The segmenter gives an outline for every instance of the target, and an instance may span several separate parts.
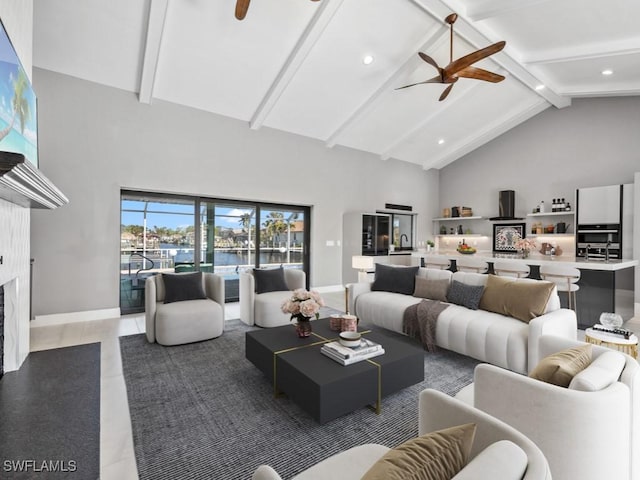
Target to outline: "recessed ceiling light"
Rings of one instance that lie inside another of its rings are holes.
[[[365,55],[362,60],[365,65],[369,65],[374,62],[374,57],[371,55]]]
[[[536,92],[537,91],[540,91],[544,89],[545,89],[545,85],[541,84],[540,84],[535,87]]]
[[[439,145],[441,145],[445,143],[445,140],[443,139],[439,139],[438,142]]]
[[[614,72],[610,69],[606,69],[602,71],[601,74],[606,76],[614,74],[612,73]]]

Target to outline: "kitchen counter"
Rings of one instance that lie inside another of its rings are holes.
[[[454,260],[464,257],[471,257],[486,261],[491,263],[497,260],[511,260],[520,261],[528,265],[534,265],[539,266],[547,264],[556,264],[574,267],[583,270],[615,271],[637,266],[640,262],[633,259],[613,259],[606,262],[603,260],[586,260],[583,258],[563,255],[552,257],[539,254],[532,254],[526,258],[522,258],[505,254],[495,254],[489,251],[478,251],[477,253],[470,255],[461,254],[454,250],[450,251],[441,251],[435,252],[412,252],[412,257],[422,258],[427,255],[439,256],[450,260]]]

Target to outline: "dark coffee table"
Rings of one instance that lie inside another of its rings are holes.
[[[322,344],[338,339],[338,333],[329,329],[329,318],[312,321],[313,333],[310,338],[298,338],[292,325],[246,332],[246,356],[273,384],[275,396],[283,392],[322,424],[363,407],[374,406],[376,413],[380,412],[383,397],[424,380],[424,350],[416,341],[404,336],[381,330],[359,330],[368,338],[383,345],[386,354],[346,366],[341,365],[320,353]]]

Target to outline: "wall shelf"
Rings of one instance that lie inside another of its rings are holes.
[[[485,217],[479,216],[472,216],[468,217],[447,217],[433,218],[432,221],[449,221],[468,220],[476,220],[485,219]]]
[[[470,234],[438,234],[434,236],[439,237],[448,237],[454,238],[475,237],[488,237],[486,236],[488,235],[468,233]]]
[[[527,214],[527,217],[538,217],[557,216],[569,215],[573,215],[576,213],[573,211],[565,211],[563,212],[559,212],[531,213]]]

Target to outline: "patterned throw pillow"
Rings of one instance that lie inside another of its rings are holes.
[[[463,306],[472,310],[477,310],[481,300],[484,289],[484,285],[476,286],[468,285],[458,281],[454,280],[447,294],[447,298],[448,302]]]

